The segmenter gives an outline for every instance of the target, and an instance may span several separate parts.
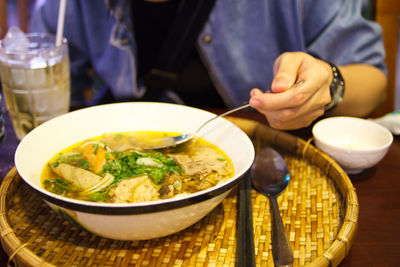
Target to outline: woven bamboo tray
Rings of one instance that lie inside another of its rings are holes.
[[[178,233],[162,238],[144,241],[118,241],[99,237],[73,225],[55,213],[31,190],[24,184],[14,168],[5,177],[0,190],[0,234],[3,248],[17,266],[236,266],[236,240],[237,192],[235,188],[228,197],[207,216],[192,226]],[[307,142],[284,132],[277,131],[259,123],[245,119],[228,118],[246,132],[253,140],[256,150],[265,145],[272,145],[283,154],[288,165],[292,178],[287,189],[278,199],[284,223],[294,254],[294,266],[336,266],[341,262],[350,249],[357,229],[358,213],[358,202],[354,187],[345,172],[329,157]],[[269,203],[268,198],[252,190],[255,245],[255,258],[257,266],[273,266],[270,239],[271,228]]]

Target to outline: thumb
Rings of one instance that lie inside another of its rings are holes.
[[[283,92],[287,90],[295,83],[301,62],[301,57],[297,56],[297,53],[284,53],[278,57],[274,64],[274,78],[271,85],[271,89],[274,93],[278,93]]]

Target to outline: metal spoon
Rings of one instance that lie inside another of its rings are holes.
[[[158,149],[164,149],[178,145],[188,141],[194,137],[205,125],[214,120],[220,117],[222,117],[230,114],[237,111],[250,107],[250,104],[246,104],[221,114],[213,117],[205,122],[193,133],[186,133],[181,135],[161,138],[158,138],[152,141],[152,144],[142,148],[146,150],[149,149],[157,150]],[[301,80],[291,86],[291,88],[294,88],[299,86],[305,82]]]
[[[205,122],[193,133],[186,133],[181,135],[162,138],[158,138],[154,140],[153,139],[153,144],[143,148],[144,149],[163,149],[181,144],[188,141],[194,137],[205,125],[214,120],[220,117],[222,117],[237,111],[250,107],[250,104],[246,104],[221,114],[213,117]]]
[[[252,183],[255,189],[261,193],[269,197],[271,205],[272,217],[272,252],[275,264],[278,266],[291,266],[293,263],[293,254],[284,228],[277,201],[277,196],[285,190],[290,180],[290,175],[285,162],[281,155],[276,151],[269,147],[261,149],[257,155],[254,163],[251,168],[252,176]]]

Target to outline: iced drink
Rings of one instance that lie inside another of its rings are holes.
[[[1,80],[5,102],[11,118],[16,135],[20,140],[30,131],[42,123],[54,117],[68,112],[70,103],[70,75],[68,53],[68,48],[65,39],[61,46],[55,48],[55,36],[43,33],[31,33],[26,35],[29,42],[28,47],[15,49],[11,49],[4,46],[4,40],[0,45],[0,62]]]

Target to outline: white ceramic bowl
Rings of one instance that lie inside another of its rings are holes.
[[[160,237],[175,233],[195,223],[206,215],[220,203],[240,180],[242,176],[250,167],[254,159],[255,154],[253,144],[246,134],[233,124],[225,119],[219,118],[202,129],[199,134],[202,138],[216,145],[221,149],[232,159],[235,169],[234,177],[212,188],[177,198],[166,199],[143,203],[99,203],[70,199],[48,192],[41,187],[40,181],[41,173],[46,163],[57,153],[69,146],[85,139],[101,135],[107,132],[122,132],[140,130],[157,130],[175,132],[194,132],[202,123],[216,115],[206,111],[185,106],[161,103],[139,102],[131,102],[97,106],[68,113],[53,119],[39,126],[32,131],[22,140],[17,148],[15,156],[15,163],[17,170],[24,181],[41,195],[41,196],[53,209],[76,222],[87,230],[104,237],[121,240],[142,240]]]
[[[345,171],[350,174],[360,172],[375,165],[384,157],[393,141],[393,137],[390,131],[380,125],[368,120],[354,117],[331,117],[320,121],[315,124],[312,131],[314,137],[314,141],[317,147],[327,154],[334,158]]]

